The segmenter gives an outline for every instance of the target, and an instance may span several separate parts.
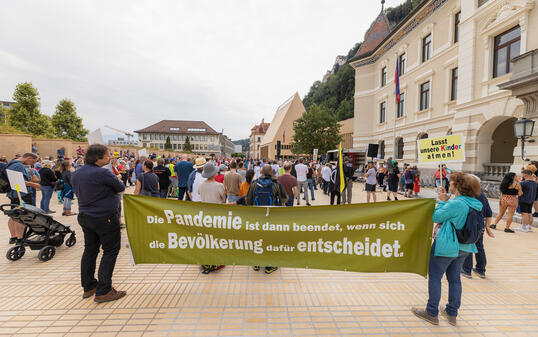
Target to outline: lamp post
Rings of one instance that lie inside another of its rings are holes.
[[[532,136],[534,127],[535,121],[530,119],[523,118],[514,122],[514,133],[515,137],[521,139],[522,159],[524,161],[529,161],[525,157],[525,152],[524,150],[526,138]],[[533,142],[532,140],[528,142]]]

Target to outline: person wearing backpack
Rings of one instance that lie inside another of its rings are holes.
[[[484,219],[481,213],[482,203],[476,199],[480,194],[480,185],[478,181],[466,173],[458,172],[451,174],[449,192],[455,194],[452,200],[441,185],[438,197],[440,201],[435,210],[432,219],[434,223],[442,223],[431,248],[428,270],[428,288],[429,298],[425,309],[413,307],[411,311],[418,317],[434,325],[438,325],[439,304],[441,297],[441,280],[445,273],[448,281],[449,289],[448,305],[439,313],[446,318],[451,325],[456,325],[456,319],[461,302],[462,288],[460,274],[464,261],[470,253],[477,253],[476,242],[484,227]]]
[[[36,182],[32,182],[29,174],[25,166],[26,165],[33,165],[38,159],[37,155],[30,153],[25,153],[23,156],[12,160],[4,167],[0,173],[0,188],[2,193],[7,193],[7,196],[10,200],[10,204],[14,205],[18,205],[22,202],[28,204],[32,204],[32,197],[31,193],[20,192],[22,200],[20,200],[17,191],[11,189],[6,170],[13,170],[22,173],[26,186],[31,188],[40,189],[41,185]],[[24,232],[25,226],[9,218],[8,221],[8,227],[11,235],[9,242],[11,244],[17,243],[17,241],[21,239]]]
[[[150,160],[146,160],[143,164],[143,174],[137,177],[136,187],[135,187],[134,195],[150,196],[160,198],[159,179],[155,173],[153,173],[153,162]]]
[[[272,175],[273,171],[270,165],[267,164],[262,167],[260,177],[252,182],[246,197],[246,204],[253,206],[285,206],[288,198],[278,180]],[[270,274],[277,270],[279,267],[269,266],[265,266],[265,274]],[[259,271],[261,266],[254,266],[254,271]]]

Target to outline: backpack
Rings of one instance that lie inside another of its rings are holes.
[[[455,228],[453,223],[452,226],[458,239],[459,243],[466,244],[473,244],[477,242],[485,228],[484,217],[482,213],[470,207],[464,226],[459,230]]]
[[[259,178],[256,182],[256,186],[254,192],[254,204],[257,206],[269,206],[278,205],[279,200],[277,193],[277,189],[274,184],[271,178]]]
[[[7,176],[7,172],[6,172],[8,168],[14,162],[11,162],[5,166],[0,173],[0,193],[7,193],[11,190],[11,186],[9,180]]]

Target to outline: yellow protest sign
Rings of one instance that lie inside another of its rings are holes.
[[[455,162],[461,162],[465,161],[465,156],[463,139],[463,135],[450,135],[436,138],[421,139],[417,141],[419,154],[419,163]]]

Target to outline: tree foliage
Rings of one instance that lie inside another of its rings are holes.
[[[53,136],[54,133],[50,118],[40,113],[39,106],[39,94],[36,88],[35,89],[31,83],[21,83],[16,86],[13,96],[15,103],[12,108],[9,115],[9,124],[19,130],[36,136]]]
[[[76,113],[76,108],[73,102],[67,98],[61,100],[56,107],[56,110],[52,117],[52,124],[54,128],[54,132],[56,137],[67,139],[71,139],[75,141],[86,141],[85,137],[89,131],[83,127],[82,120]]]
[[[167,136],[164,146],[164,149],[167,150],[172,150],[172,146],[170,138],[170,136]]]
[[[399,23],[413,11],[417,6],[421,4],[424,0],[406,0],[405,2],[395,7],[390,7],[385,10],[385,14],[390,22],[395,25]]]
[[[183,152],[190,153],[192,152],[192,146],[190,142],[190,138],[188,135],[185,140],[185,142],[183,146]]]
[[[337,119],[331,111],[325,107],[321,107],[314,103],[303,114],[300,118],[294,121],[294,134],[292,142],[292,152],[296,154],[307,154],[312,153],[313,149],[317,148],[320,153],[324,153],[332,149],[336,148],[338,144],[342,139],[339,134],[340,126]]]

